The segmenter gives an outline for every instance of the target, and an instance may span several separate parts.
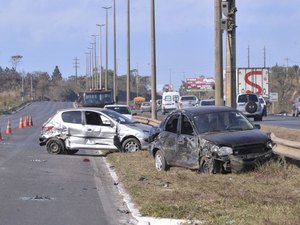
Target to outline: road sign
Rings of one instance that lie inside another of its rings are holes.
[[[269,100],[272,102],[277,102],[278,100],[278,93],[276,92],[270,92],[269,96]]]

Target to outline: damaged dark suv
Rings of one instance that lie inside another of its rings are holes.
[[[223,106],[209,106],[205,107],[198,107],[181,110],[177,110],[169,114],[161,124],[160,127],[153,128],[150,132],[149,145],[149,152],[155,159],[155,166],[158,171],[168,170],[170,166],[178,166],[198,170],[205,173],[217,173],[240,172],[253,169],[257,166],[276,158],[276,156],[273,151],[274,144],[269,135],[261,131],[259,125],[253,125],[242,113],[235,109]]]

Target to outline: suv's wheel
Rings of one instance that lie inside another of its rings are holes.
[[[161,151],[162,150],[158,150],[155,155],[155,166],[158,171],[167,171],[169,168],[169,166],[166,161],[164,156]]]
[[[140,150],[141,148],[140,144],[138,140],[134,138],[129,138],[125,140],[122,144],[122,152],[135,152]]]
[[[256,102],[250,101],[246,104],[245,109],[248,113],[255,113],[257,110],[257,106]]]
[[[53,154],[60,154],[65,152],[65,147],[64,142],[60,139],[56,138],[52,138],[48,140],[46,145],[47,151],[48,153]]]

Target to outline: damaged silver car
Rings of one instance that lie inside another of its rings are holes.
[[[90,108],[78,108],[76,109],[68,109],[59,111],[53,116],[49,118],[47,122],[43,124],[41,134],[39,138],[40,144],[42,146],[46,145],[47,151],[53,154],[58,154],[63,153],[72,154],[76,153],[79,149],[104,150],[118,150],[124,152],[133,152],[143,149],[147,149],[148,145],[144,140],[148,138],[149,132],[151,126],[134,122],[121,114],[117,112],[108,109]]]
[[[274,144],[269,135],[261,131],[259,125],[254,125],[240,112],[235,109],[223,106],[208,106],[202,107],[189,108],[182,110],[177,110],[168,115],[159,127],[154,128],[150,131],[149,142],[149,152],[155,159],[155,166],[158,171],[168,170],[170,166],[178,166],[201,171],[205,173],[217,173],[240,172],[255,168],[256,166],[277,158],[273,151]]]

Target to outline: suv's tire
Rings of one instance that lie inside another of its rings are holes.
[[[53,154],[60,154],[65,152],[65,147],[64,142],[60,139],[56,138],[52,138],[48,140],[46,145],[47,151],[48,153]]]
[[[255,113],[257,110],[257,106],[256,102],[250,101],[246,104],[245,109],[248,113]]]
[[[155,155],[155,166],[158,171],[165,171],[169,170],[169,165],[168,165],[164,156],[165,155],[163,155],[161,150],[158,150]]]

